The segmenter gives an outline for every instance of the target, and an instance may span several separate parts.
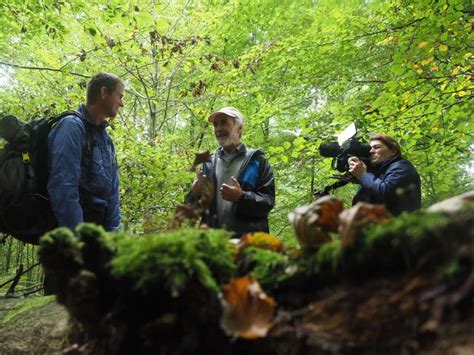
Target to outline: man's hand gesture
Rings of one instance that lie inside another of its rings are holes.
[[[223,199],[224,200],[236,203],[237,202],[239,201],[242,195],[242,190],[240,185],[238,181],[235,177],[232,176],[231,179],[233,183],[233,186],[224,183],[219,190],[220,193]]]

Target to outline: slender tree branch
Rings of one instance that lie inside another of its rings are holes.
[[[306,46],[298,47],[299,46],[291,47],[291,49],[301,49],[318,47],[329,46],[334,45],[338,43],[342,43],[353,42],[365,37],[368,37],[385,33],[390,33],[410,26],[426,19],[425,16],[421,18],[415,19],[407,23],[392,27],[387,28],[380,30],[366,33],[350,38],[339,40],[330,41],[330,42],[317,43]],[[285,50],[289,50],[286,47]]]
[[[150,112],[150,116],[154,114],[154,110],[152,104],[150,96],[147,89],[147,85],[145,82],[145,81],[140,73],[140,72],[137,68],[136,72],[137,72],[136,78],[140,81],[145,92],[147,104],[148,104]]]
[[[20,276],[28,272],[35,267],[41,264],[39,262],[31,266],[27,269],[25,271],[21,271]],[[16,276],[0,285],[0,288],[4,287],[6,285],[11,282],[15,280],[15,278],[19,275],[14,275]]]
[[[43,290],[45,288],[42,285],[40,286],[38,286],[34,289],[30,291],[24,292],[23,295],[25,297],[31,294],[39,292]]]
[[[19,64],[0,61],[0,65],[3,65],[16,68],[29,70],[33,70],[48,71],[65,73],[85,78],[90,78],[90,76],[75,72],[71,71],[66,72],[61,69],[45,67],[33,66],[21,65]]]
[[[60,70],[64,70],[67,66],[78,59],[80,59],[84,56],[86,56],[90,53],[94,51],[96,51],[100,48],[97,46],[95,46],[95,47],[91,49],[86,51],[82,51],[81,54],[77,55],[72,59],[68,61],[61,66]]]
[[[474,96],[474,95],[469,95],[471,96],[465,96],[465,100],[455,101],[457,102],[452,103],[441,108],[443,111],[448,109],[454,106],[462,104],[462,102],[468,101],[468,100],[473,98]],[[405,120],[407,118],[420,118],[435,114],[437,114],[437,111],[430,111],[432,112],[428,112],[418,115],[408,116],[404,116]],[[401,115],[400,114],[397,118],[401,117]]]

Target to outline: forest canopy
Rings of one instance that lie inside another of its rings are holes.
[[[111,132],[118,151],[124,229],[136,233],[160,231],[167,226],[177,203],[181,203],[193,177],[189,170],[196,152],[218,147],[206,117],[214,110],[231,105],[239,108],[246,117],[243,140],[248,146],[263,148],[276,174],[277,206],[270,216],[271,233],[287,240],[293,238],[286,215],[296,207],[309,202],[314,192],[333,182],[330,159],[320,157],[317,147],[354,121],[363,137],[376,132],[388,133],[400,141],[403,155],[413,162],[421,175],[424,206],[472,189],[473,111],[473,5],[469,0],[410,1],[347,0],[335,2],[330,0],[232,1],[227,0],[187,1],[52,0],[32,1],[4,0],[0,6],[0,115],[13,114],[25,119],[51,115],[75,108],[85,100],[85,87],[89,78],[101,70],[121,76],[126,84],[125,106],[115,121]],[[357,186],[350,185],[334,192],[348,203]]]

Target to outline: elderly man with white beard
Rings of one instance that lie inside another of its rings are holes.
[[[233,107],[225,107],[209,115],[208,121],[213,123],[215,136],[220,147],[212,157],[211,161],[204,164],[202,170],[199,174],[206,176],[212,180],[216,189],[212,202],[202,216],[202,223],[212,228],[224,228],[233,232],[235,237],[239,237],[245,233],[261,231],[269,233],[268,214],[275,205],[275,186],[273,172],[261,149],[249,149],[241,141],[244,117],[239,110]],[[196,178],[192,187],[192,193],[197,196],[200,186],[200,179]]]

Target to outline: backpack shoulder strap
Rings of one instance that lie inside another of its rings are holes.
[[[58,124],[64,117],[69,116],[75,116],[82,119],[82,118],[81,114],[77,111],[73,110],[68,110],[70,111],[66,111],[56,116],[54,116],[50,118],[47,120],[50,127],[52,128]]]
[[[85,117],[79,116],[84,127],[85,131],[85,148],[83,152],[83,157],[86,158],[86,162],[88,163],[87,168],[87,180],[89,183],[92,181],[93,169],[93,149],[96,144],[95,140],[94,140],[92,131],[93,129],[93,125],[85,120]]]
[[[92,132],[92,125],[88,123],[82,115],[78,111],[74,110],[70,110],[62,113],[57,116],[55,116],[48,120],[51,127],[53,127],[59,123],[62,119],[68,116],[75,116],[81,119],[81,121],[84,127],[85,133],[85,147],[83,153],[83,158],[86,158],[86,162],[88,163],[87,170],[88,181],[90,182],[92,178],[92,153],[95,143]]]
[[[80,118],[85,130],[86,146],[86,150],[91,150],[92,146],[92,140],[90,139],[92,126],[86,122],[83,116],[77,111],[73,110],[69,110],[64,112],[57,116],[52,117],[48,121],[53,128],[56,124],[57,124],[64,118],[68,116],[75,116],[79,118]]]

